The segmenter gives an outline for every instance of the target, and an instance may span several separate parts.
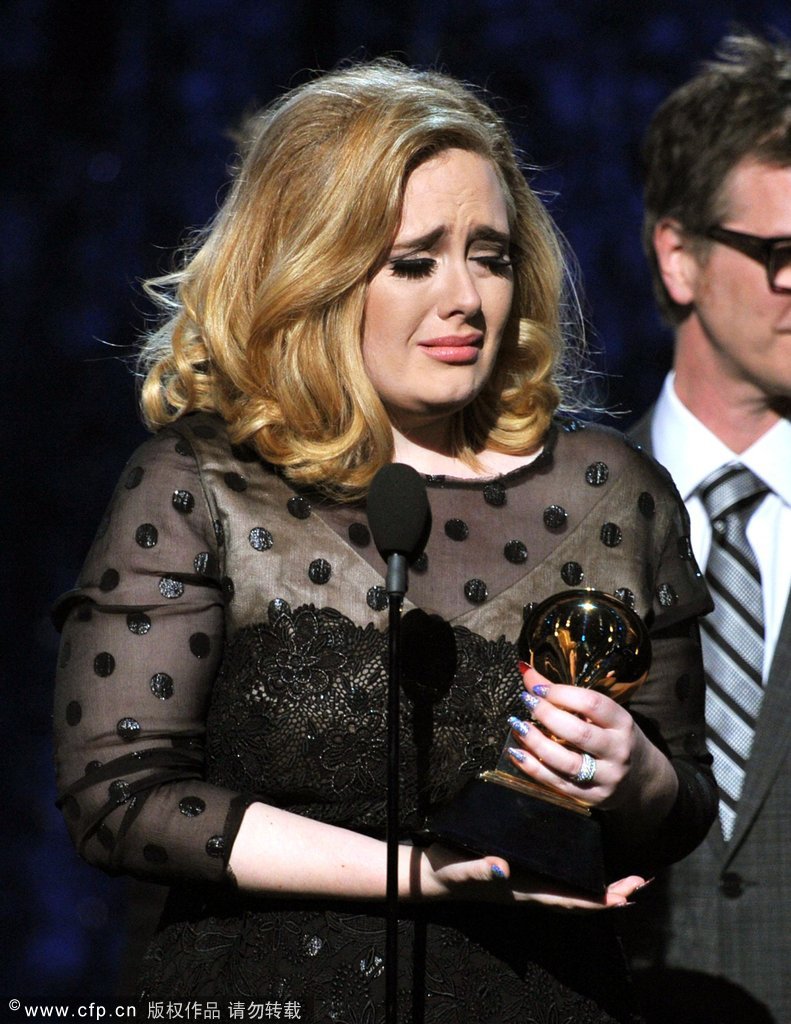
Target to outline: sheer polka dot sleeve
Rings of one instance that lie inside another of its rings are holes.
[[[222,549],[196,461],[187,440],[165,430],[136,451],[123,474],[85,564],[77,588],[59,600],[54,613],[62,632],[55,701],[56,768],[60,805],[76,847],[87,860],[106,869],[165,881],[175,878],[222,880],[228,853],[248,798],[205,782],[204,757],[205,722],[223,644]]]

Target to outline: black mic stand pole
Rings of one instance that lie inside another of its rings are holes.
[[[388,778],[386,828],[387,858],[386,893],[385,997],[385,1024],[397,1024],[398,952],[398,900],[400,739],[399,734],[401,667],[401,614],[403,597],[407,589],[407,558],[404,554],[393,553],[388,558],[385,586],[388,595],[389,611],[389,660],[387,718],[387,768]]]

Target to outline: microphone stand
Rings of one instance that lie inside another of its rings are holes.
[[[387,867],[386,884],[385,1002],[385,1024],[397,1024],[398,942],[398,898],[400,743],[399,731],[401,670],[401,614],[403,597],[407,589],[407,558],[404,554],[393,553],[388,558],[385,586],[388,595],[389,613],[389,660],[387,718],[387,774],[388,780],[386,820]]]

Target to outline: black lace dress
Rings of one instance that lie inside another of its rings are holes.
[[[144,962],[140,1004],[196,1002],[218,1008],[221,1020],[268,1004],[294,1019],[372,1024],[383,1019],[384,905],[250,896],[235,891],[226,874],[227,859],[245,809],[255,799],[374,836],[384,835],[386,739],[387,617],[381,563],[360,507],[336,506],[296,490],[246,448],[231,447],[221,421],[198,414],[144,443],[128,464],[75,589],[55,609],[63,630],[55,713],[60,803],[78,850],[94,864],[173,884],[165,916]],[[616,593],[637,609],[651,627],[655,656],[651,676],[631,704],[642,725],[672,758],[681,783],[674,810],[648,834],[609,835],[613,874],[652,871],[696,846],[711,821],[715,806],[703,735],[701,671],[695,618],[709,603],[689,545],[685,513],[664,472],[615,433],[559,418],[534,464],[490,482],[428,479],[433,525],[425,556],[411,573],[405,613],[417,607],[439,614],[452,628],[458,667],[447,694],[434,701],[403,699],[401,803],[405,840],[430,804],[449,798],[475,773],[495,765],[507,734],[506,718],[522,711],[514,645],[526,605],[569,587],[590,586]],[[557,1024],[634,1019],[611,914],[579,915],[526,905],[439,902],[404,906],[399,939],[399,1003],[402,1020]],[[420,635],[410,640],[411,663],[421,666]]]

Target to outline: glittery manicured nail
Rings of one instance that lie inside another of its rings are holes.
[[[509,717],[508,722],[512,730],[521,736],[523,736],[527,734],[530,728],[529,723],[523,721],[513,716]]]
[[[515,748],[508,747],[508,754],[518,762],[524,762],[526,759],[526,754],[522,751]]]
[[[531,711],[538,707],[540,702],[538,697],[530,693],[524,691],[520,693],[520,698],[523,702]]]
[[[490,871],[492,876],[497,879],[506,879],[506,873],[500,866],[495,864],[496,865],[492,865]]]
[[[533,693],[538,697],[544,697],[549,693],[549,688],[547,685],[538,683],[531,687]]]

